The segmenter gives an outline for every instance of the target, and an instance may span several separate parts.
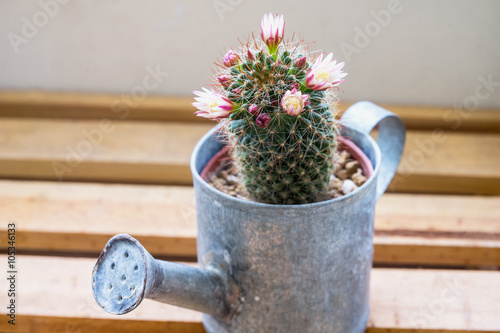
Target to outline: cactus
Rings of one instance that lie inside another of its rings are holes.
[[[283,42],[284,26],[283,16],[268,14],[261,22],[261,41],[253,39],[236,50],[229,50],[224,57],[212,89],[194,93],[198,96],[193,105],[198,108],[197,115],[220,121],[223,136],[231,147],[231,154],[249,196],[255,201],[274,204],[304,204],[324,200],[329,189],[330,177],[333,172],[339,125],[335,117],[338,86],[346,74],[341,71],[344,63],[337,64],[332,55],[310,54],[301,41]]]

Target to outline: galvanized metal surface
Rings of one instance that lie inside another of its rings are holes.
[[[370,102],[359,102],[353,105],[343,114],[342,121],[343,125],[349,128],[359,130],[357,131],[369,134],[374,128],[378,126],[377,144],[381,152],[381,160],[377,183],[377,200],[381,197],[389,185],[398,167],[405,143],[405,126],[401,119],[394,114]]]
[[[396,170],[404,143],[404,127],[401,121],[393,114],[368,102],[353,105],[344,115],[349,121],[343,135],[348,137],[358,145],[370,159],[375,167],[374,175],[358,190],[341,198],[319,203],[294,206],[270,205],[238,200],[216,190],[200,179],[199,174],[206,163],[222,146],[214,141],[210,132],[194,150],[192,161],[198,218],[198,258],[202,262],[208,252],[228,252],[231,259],[232,275],[242,289],[244,299],[240,313],[229,322],[207,315],[202,319],[209,333],[234,332],[364,332],[369,314],[369,281],[373,251],[373,223],[375,202],[385,190]],[[376,143],[368,134],[379,121],[379,144],[388,155],[382,156]]]
[[[373,220],[376,200],[385,190],[396,170],[404,143],[404,125],[395,115],[368,102],[362,102],[352,106],[344,115],[348,122],[343,134],[356,143],[370,159],[375,167],[374,175],[359,189],[343,197],[318,203],[289,206],[264,204],[236,199],[213,188],[201,179],[200,173],[205,165],[223,146],[213,138],[215,129],[208,133],[195,148],[191,162],[196,198],[198,229],[198,262],[203,263],[211,262],[214,257],[223,258],[228,266],[218,266],[218,273],[228,277],[223,284],[215,288],[206,280],[196,278],[199,283],[191,284],[188,275],[199,276],[206,273],[202,267],[198,272],[181,272],[170,266],[164,266],[170,276],[176,280],[177,291],[167,288],[157,288],[157,300],[193,308],[193,302],[203,304],[197,309],[205,312],[203,323],[209,333],[242,332],[316,332],[359,333],[364,332],[369,316],[369,281],[373,252]],[[95,268],[96,284],[106,285],[110,280],[119,281],[119,274],[115,278],[112,272]],[[227,290],[225,300],[231,303],[224,308],[221,303],[206,294],[210,291]],[[107,293],[93,291],[99,305],[112,308],[106,300]],[[378,141],[384,156],[368,132],[380,122]],[[147,298],[149,282],[143,291]],[[200,289],[197,295],[190,287]],[[138,302],[133,300],[130,311]],[[183,280],[189,287],[181,286]],[[212,305],[215,309],[206,309]]]
[[[137,240],[126,234],[119,234],[110,239],[97,261],[93,271],[93,294],[98,304],[106,311],[113,314],[124,314],[133,310],[146,298],[183,307],[217,316],[222,318],[230,316],[235,310],[232,305],[237,303],[237,299],[231,299],[232,295],[240,295],[237,285],[232,282],[226,273],[229,269],[228,264],[223,256],[210,255],[208,265],[203,268],[197,268],[181,264],[158,260],[154,259]]]

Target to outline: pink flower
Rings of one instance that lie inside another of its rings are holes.
[[[283,38],[284,34],[284,28],[285,22],[282,14],[280,17],[277,13],[274,19],[271,13],[267,17],[265,14],[261,22],[261,37],[268,47],[268,52],[272,55],[276,53],[278,46],[281,42]]]
[[[223,58],[223,62],[226,67],[231,67],[237,64],[238,62],[238,55],[233,50],[229,50],[225,55]]]
[[[196,102],[192,103],[199,111],[196,111],[195,114],[202,117],[212,119],[219,119],[228,117],[236,108],[236,104],[232,102],[229,98],[219,93],[212,90],[210,91],[204,88],[203,87],[203,92],[198,91],[194,91],[195,95],[200,96],[195,98]]]
[[[341,71],[345,63],[344,62],[337,64],[335,60],[332,60],[334,54],[330,53],[323,61],[323,54],[318,58],[306,75],[305,85],[309,88],[316,90],[325,90],[337,86],[344,81],[343,78],[348,74]]]
[[[309,95],[302,95],[302,93],[294,88],[292,91],[288,90],[284,95],[281,101],[281,105],[284,110],[288,115],[293,116],[297,116],[303,111],[304,107],[310,103],[307,99],[308,99]]]
[[[271,120],[270,116],[268,114],[262,113],[257,117],[256,121],[257,125],[261,128],[266,128],[268,127]]]

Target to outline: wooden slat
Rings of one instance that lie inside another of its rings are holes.
[[[28,315],[20,315],[18,318],[18,323],[15,328],[9,327],[0,322],[0,329],[2,329],[2,333],[141,333],[145,332],[152,333],[206,333],[200,320],[191,322],[182,322],[171,320],[166,321],[152,320],[124,320],[98,319],[90,317],[64,317]]]
[[[173,97],[149,96],[141,101],[127,101],[126,95],[98,94],[59,92],[27,91],[0,91],[0,117],[25,117],[89,119],[103,119],[101,118],[137,120],[181,121],[210,123],[207,119],[193,116],[194,108],[190,103],[194,102],[192,97]],[[382,105],[387,109],[398,114],[404,121],[407,127],[411,129],[423,129],[432,130],[436,128],[461,131],[500,132],[500,110],[464,110],[439,107],[388,105]],[[340,106],[341,111],[345,110],[350,104],[345,103]]]
[[[196,257],[196,214],[194,206],[194,193],[191,187],[180,187],[69,183],[0,181],[0,221],[12,220],[18,223],[18,245],[20,249],[44,251],[67,251],[100,252],[110,237],[118,233],[128,233],[136,237],[154,254],[160,255]],[[0,228],[0,239],[5,233],[5,229]]]
[[[123,332],[156,332],[167,329],[170,333],[183,332],[203,332],[200,322],[200,314],[187,310],[147,300],[132,312],[121,316],[108,315],[98,307],[92,297],[91,288],[91,273],[95,259],[18,256],[18,324],[14,329],[4,320],[0,321],[0,332]],[[500,301],[500,272],[390,269],[373,269],[371,281],[371,314],[367,333],[394,332],[447,332],[451,333],[474,332],[500,332],[500,318],[498,314],[498,305]],[[0,289],[7,290],[6,279],[1,279]],[[3,306],[0,310],[1,317],[5,318],[6,310]],[[6,256],[0,256],[0,261],[5,262]]]
[[[6,181],[0,181],[0,221],[17,221],[18,243],[20,249],[36,251],[79,251],[99,253],[109,238],[118,233],[128,233],[139,239],[150,252],[157,256],[179,256],[195,258],[196,254],[196,215],[193,190],[189,187],[157,186]],[[498,212],[500,197],[487,197],[393,194],[386,194],[377,205],[375,224],[375,265],[396,264],[467,266],[500,266],[500,216]],[[0,239],[6,238],[5,230],[0,230]]]
[[[101,121],[89,120],[82,121],[34,119],[3,119],[0,123],[0,177],[29,179],[72,180],[86,181],[95,180],[111,182],[130,182],[174,184],[190,184],[192,180],[189,168],[189,159],[196,142],[213,126],[200,124],[112,121],[109,126],[103,126]]]
[[[375,247],[374,262],[379,265],[388,264],[401,264],[453,266],[500,266],[500,216],[498,208],[500,204],[500,197],[444,195],[392,194],[385,194],[376,206],[375,229]]]
[[[58,92],[28,91],[0,91],[0,117],[12,117],[19,118],[28,117],[51,118],[92,119],[100,119],[107,118],[117,120],[143,120],[166,121],[182,121],[212,123],[208,120],[194,115],[193,98],[183,97],[170,97],[150,96],[140,101],[129,99],[125,94],[119,95]]]
[[[483,135],[467,133],[441,133],[417,131],[409,131],[405,148],[397,174],[389,187],[390,190],[404,192],[482,194],[491,195],[500,195],[500,139],[500,135]]]
[[[159,304],[146,299],[135,311],[121,316],[113,316],[101,310],[94,300],[92,294],[92,269],[96,259],[46,257],[38,256],[23,256],[17,255],[17,264],[18,278],[17,285],[18,295],[17,299],[19,320],[14,331],[5,319],[0,321],[0,332],[96,332],[120,332],[118,328],[123,327],[125,323],[118,324],[122,320],[131,320],[136,321],[136,325],[132,326],[129,332],[146,332],[146,330],[136,329],[140,327],[137,322],[157,321],[156,331],[159,331],[159,327],[176,329],[180,332],[189,332],[188,327],[199,327],[193,332],[203,332],[199,324],[202,317],[199,313],[164,304]],[[7,290],[7,280],[3,278],[0,284],[2,290]],[[6,318],[4,305],[0,311],[2,318]],[[6,255],[0,255],[2,262],[7,262]],[[2,296],[3,301],[8,297]],[[93,324],[95,319],[100,320]]]
[[[58,174],[63,180],[148,183],[161,184],[191,184],[189,159],[194,146],[201,136],[210,129],[212,125],[202,124],[114,121],[109,131],[104,134],[100,120],[56,120],[4,118],[0,124],[0,177],[6,178],[58,180]],[[409,131],[405,150],[399,174],[394,180],[391,189],[396,191],[413,192],[487,194],[500,194],[500,135],[489,134],[447,133],[442,136],[433,135],[429,132]],[[87,133],[93,133],[94,145]]]

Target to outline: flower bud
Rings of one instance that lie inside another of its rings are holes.
[[[255,115],[259,110],[258,106],[256,104],[252,104],[249,108],[248,110],[250,114]]]
[[[268,127],[271,120],[270,116],[264,113],[262,113],[257,117],[256,121],[257,125],[261,128],[266,128]]]
[[[226,67],[231,67],[237,64],[238,62],[238,56],[233,50],[229,50],[223,58],[223,62]]]
[[[302,69],[306,67],[306,57],[300,57],[295,60],[294,65],[297,68]]]
[[[231,77],[227,75],[222,75],[218,77],[217,78],[217,79],[222,86],[227,88],[228,87],[230,86],[231,82]]]
[[[274,18],[271,13],[270,15],[265,15],[261,21],[261,35],[262,39],[268,47],[269,54],[276,54],[278,46],[283,39],[285,22],[283,16],[277,14]]]
[[[255,60],[255,57],[252,52],[248,49],[247,52],[247,59],[252,61]]]

